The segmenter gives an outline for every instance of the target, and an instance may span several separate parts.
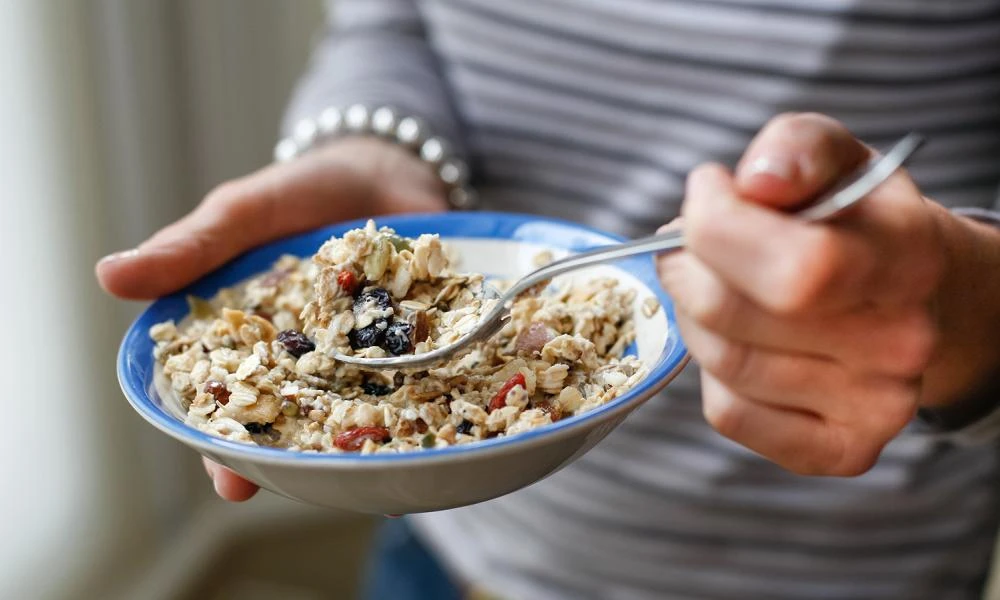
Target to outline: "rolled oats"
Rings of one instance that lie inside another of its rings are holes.
[[[603,405],[636,384],[647,372],[637,358],[622,355],[635,336],[631,317],[636,294],[609,278],[559,281],[537,295],[523,295],[513,304],[510,321],[494,339],[447,363],[419,372],[370,373],[332,359],[335,353],[381,356],[399,350],[423,353],[462,337],[492,301],[481,299],[483,275],[453,273],[456,255],[434,234],[407,240],[372,223],[324,243],[312,260],[283,256],[270,270],[237,287],[223,289],[211,300],[190,298],[191,314],[181,324],[159,323],[150,329],[161,382],[182,402],[188,425],[229,440],[306,452],[399,452],[441,447],[520,433]],[[382,345],[361,345],[363,335],[370,335]]]

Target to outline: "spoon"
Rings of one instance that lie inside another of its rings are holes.
[[[501,295],[493,288],[484,284],[483,299],[499,299],[494,307],[481,317],[475,328],[454,343],[425,353],[376,358],[368,358],[338,354],[333,355],[335,360],[371,370],[417,369],[434,366],[495,335],[505,324],[514,300],[522,293],[561,274],[582,268],[642,254],[681,250],[684,246],[683,232],[678,230],[655,235],[623,243],[599,247],[552,262],[523,277]],[[900,140],[886,154],[873,157],[853,172],[845,176],[803,208],[792,213],[795,217],[810,222],[825,221],[837,216],[873,191],[900,167],[924,142],[923,136],[911,132]]]

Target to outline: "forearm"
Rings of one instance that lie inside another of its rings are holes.
[[[951,418],[960,419],[964,413],[970,415],[1000,405],[1000,331],[1000,228],[957,215],[935,204],[934,208],[949,257],[936,306],[940,329],[939,352],[925,373],[922,406],[948,412]]]

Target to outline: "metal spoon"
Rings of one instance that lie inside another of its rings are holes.
[[[537,285],[566,272],[642,254],[674,251],[684,248],[683,231],[672,231],[619,244],[604,246],[555,261],[525,276],[509,288],[502,296],[489,286],[484,285],[484,298],[500,298],[495,306],[481,317],[475,328],[454,343],[425,353],[378,358],[367,358],[338,354],[334,355],[335,360],[373,370],[417,369],[434,366],[495,335],[504,325],[514,300],[521,294]],[[830,220],[872,192],[903,164],[924,142],[923,136],[910,132],[883,155],[874,157],[810,202],[808,206],[793,213],[795,217],[810,222]]]

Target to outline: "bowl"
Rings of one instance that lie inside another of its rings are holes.
[[[154,384],[153,343],[147,332],[152,324],[171,319],[179,321],[188,313],[186,295],[213,296],[218,290],[265,271],[283,254],[311,256],[325,240],[365,224],[355,220],[280,240],[246,253],[185,289],[151,304],[126,331],[116,363],[120,384],[131,406],[154,427],[276,494],[315,505],[373,514],[399,514],[442,510],[489,500],[531,485],[573,462],[603,439],[633,411],[672,380],[687,362],[687,351],[677,332],[672,302],[659,285],[651,256],[636,257],[578,272],[581,277],[613,274],[624,285],[637,290],[635,313],[637,340],[628,350],[645,362],[649,375],[623,395],[595,409],[528,432],[465,445],[397,454],[318,454],[252,446],[220,439],[184,424],[182,411],[159,395]],[[517,277],[533,270],[538,253],[547,250],[558,256],[620,241],[620,237],[561,220],[514,214],[475,212],[380,217],[376,223],[394,228],[400,235],[414,237],[423,233],[438,233],[463,255],[457,269],[501,277]],[[655,296],[662,308],[647,318],[642,311],[643,299]]]

